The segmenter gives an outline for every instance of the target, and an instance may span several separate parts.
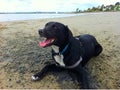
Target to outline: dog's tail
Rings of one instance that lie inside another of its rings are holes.
[[[95,47],[95,51],[94,56],[98,56],[102,51],[103,49],[101,45],[100,44],[96,44]]]

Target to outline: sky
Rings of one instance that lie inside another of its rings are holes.
[[[77,7],[78,8],[81,10],[84,10],[88,8],[90,8],[94,6],[96,7],[96,6],[104,4],[105,5],[115,4],[116,2],[120,2],[120,0],[0,0],[0,12],[30,12],[35,11],[50,12],[68,12],[75,11]]]

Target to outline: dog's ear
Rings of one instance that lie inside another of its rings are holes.
[[[66,31],[68,39],[70,40],[73,36],[72,32],[70,30],[66,24],[65,28],[66,26]]]

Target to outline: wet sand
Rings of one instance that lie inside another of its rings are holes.
[[[42,88],[46,89],[50,88],[55,89],[55,88],[59,89],[74,88],[80,88],[79,84],[77,83],[76,78],[72,78],[69,74],[69,72],[65,72],[55,73],[53,72],[48,74],[43,80],[36,82],[31,81],[31,76],[42,69],[48,60],[49,61],[53,62],[51,55],[51,48],[43,48],[39,47],[39,43],[40,39],[38,33],[38,29],[43,28],[45,24],[46,23],[50,21],[55,21],[63,23],[69,27],[72,32],[76,35],[83,34],[90,34],[94,35],[101,44],[103,47],[103,51],[98,57],[92,58],[88,64],[87,63],[86,68],[90,76],[89,77],[90,88],[113,89],[120,89],[120,24],[120,12],[108,12],[106,13],[94,14],[90,14],[82,16],[69,17],[63,18],[50,19],[34,20],[17,21],[9,22],[0,22],[0,89],[9,89],[7,88],[14,89],[42,89]]]

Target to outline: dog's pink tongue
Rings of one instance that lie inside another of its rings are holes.
[[[45,47],[51,43],[51,39],[47,39],[47,40],[40,42],[39,44],[41,47]]]

